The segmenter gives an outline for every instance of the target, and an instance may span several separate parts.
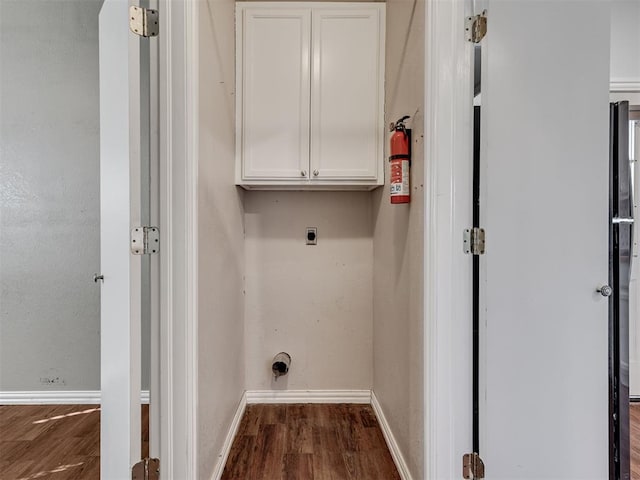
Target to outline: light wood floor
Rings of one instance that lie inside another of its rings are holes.
[[[630,451],[631,461],[631,476],[632,480],[640,480],[640,403],[630,403],[630,439],[631,447]]]
[[[368,405],[337,404],[333,405],[293,404],[289,405],[249,405],[242,420],[221,480],[396,480],[400,479],[372,408]]]
[[[0,406],[0,480],[29,480],[40,479],[63,480],[98,480],[100,476],[100,414],[99,405],[54,405],[34,406]],[[142,405],[142,457],[148,456],[148,405]]]

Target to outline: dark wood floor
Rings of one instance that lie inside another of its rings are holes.
[[[34,406],[0,406],[0,480],[27,480],[40,479],[63,480],[98,480],[100,476],[100,414],[99,405],[52,405]],[[142,405],[142,457],[148,456],[148,405]]]
[[[400,478],[396,470],[373,412],[368,405],[254,405],[248,406],[232,448],[222,480],[294,479],[299,480],[392,480]],[[0,480],[22,480],[45,479],[60,480],[99,480],[99,434],[100,414],[98,405],[58,405],[54,406],[0,406]],[[632,479],[640,480],[640,403],[633,403],[630,408],[631,426],[631,463]],[[148,456],[148,405],[142,405],[142,444],[143,456]]]
[[[400,479],[372,408],[368,405],[337,404],[331,405],[292,404],[288,405],[248,405],[233,445],[221,480],[396,480]]]

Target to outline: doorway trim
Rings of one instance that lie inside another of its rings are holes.
[[[198,148],[197,118],[198,112],[198,40],[197,3],[189,0],[159,0],[160,22],[159,48],[160,90],[159,122],[160,126],[160,206],[161,257],[160,372],[160,444],[161,474],[163,478],[198,478],[197,445],[197,380],[198,376],[197,321],[197,208]]]
[[[463,229],[472,225],[472,201],[473,89],[472,66],[473,45],[465,40],[465,18],[472,13],[472,0],[456,0],[451,2],[427,2],[425,12],[425,94],[426,148],[424,185],[427,191],[425,196],[424,335],[424,423],[425,441],[424,452],[425,478],[431,480],[461,477],[462,454],[472,452],[472,258],[464,254],[462,248]]]
[[[458,0],[451,2],[427,2],[425,13],[425,115],[426,119],[425,194],[424,337],[424,459],[426,479],[457,478],[460,474],[462,455],[471,451],[471,315],[472,288],[471,259],[462,252],[462,232],[472,221],[472,131],[473,110],[472,45],[465,41],[464,22],[472,10],[471,0]],[[161,448],[163,478],[197,478],[197,262],[197,187],[198,39],[197,4],[188,0],[159,0],[161,14],[160,59],[160,179],[162,248],[161,253]]]

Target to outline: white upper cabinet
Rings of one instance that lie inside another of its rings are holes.
[[[237,30],[237,110],[236,183],[247,188],[282,189],[330,189],[373,188],[384,183],[384,67],[385,7],[383,3],[237,2],[236,20]]]
[[[247,180],[262,179],[299,179],[303,171],[308,170],[309,158],[310,72],[310,41],[309,34],[311,13],[308,9],[284,8],[239,8],[238,14],[242,16],[242,28],[238,30],[237,55],[238,69],[238,109],[238,148],[243,160],[242,178]]]

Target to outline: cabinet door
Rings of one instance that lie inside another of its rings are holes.
[[[319,180],[328,179],[350,179],[361,180],[382,179],[381,163],[384,128],[383,105],[384,53],[384,10],[380,7],[367,5],[361,7],[314,9],[313,16],[312,67],[311,144],[311,163],[312,175]]]
[[[310,51],[310,9],[271,8],[239,8],[238,13],[242,15],[242,20],[239,24],[237,69],[238,83],[237,94],[241,96],[238,100],[238,151],[241,155],[242,179],[299,179],[308,177],[309,163]]]

